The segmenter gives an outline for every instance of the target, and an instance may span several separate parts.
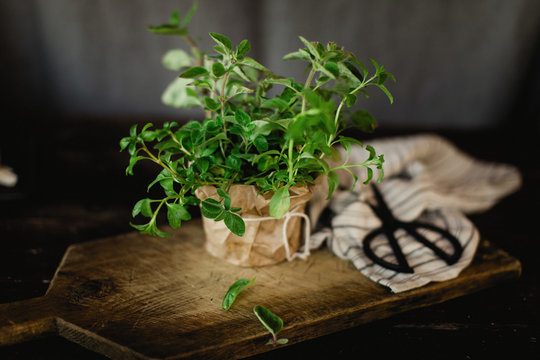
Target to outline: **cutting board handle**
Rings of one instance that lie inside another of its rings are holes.
[[[47,335],[56,333],[57,329],[56,318],[53,313],[48,296],[40,297],[16,302],[0,304],[0,345],[7,345],[26,341]]]

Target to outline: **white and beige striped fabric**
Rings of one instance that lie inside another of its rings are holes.
[[[445,281],[456,277],[473,259],[480,237],[477,229],[464,214],[486,211],[501,198],[517,190],[521,184],[520,172],[513,166],[479,161],[462,152],[444,138],[436,135],[418,135],[371,141],[377,152],[385,155],[385,177],[378,189],[395,218],[403,222],[417,221],[434,225],[449,232],[457,238],[464,250],[458,262],[450,266],[403,229],[397,231],[395,235],[409,265],[415,273],[403,273],[388,269],[373,262],[363,251],[362,242],[366,235],[381,226],[381,221],[373,211],[370,205],[375,205],[373,187],[358,185],[353,192],[342,191],[333,196],[329,205],[334,215],[331,226],[313,234],[310,243],[311,249],[320,246],[324,241],[333,253],[341,258],[350,260],[362,273],[374,281],[388,287],[395,293],[419,287],[433,281]],[[396,260],[386,235],[378,235],[370,245],[376,256],[392,263]],[[438,233],[422,228],[418,231],[432,243],[449,254],[453,252],[451,244]],[[359,163],[365,159],[366,151],[360,147],[352,148],[349,163]],[[365,178],[365,169],[359,167],[356,172],[360,179]],[[351,185],[344,181],[345,187]],[[345,174],[341,179],[347,179]]]

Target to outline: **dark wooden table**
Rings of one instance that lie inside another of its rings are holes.
[[[539,312],[539,241],[538,228],[540,211],[536,207],[540,200],[538,186],[540,182],[540,136],[537,128],[519,132],[505,129],[471,131],[433,131],[448,138],[466,152],[480,159],[514,164],[521,170],[524,182],[520,191],[504,199],[489,211],[470,217],[483,236],[522,261],[523,273],[519,280],[440,304],[407,312],[387,319],[281,349],[255,357],[259,359],[298,358],[394,358],[408,356],[423,359],[451,359],[538,358]],[[129,127],[135,120],[103,119],[76,119],[40,121],[31,119],[12,123],[0,131],[2,162],[15,168],[21,179],[16,188],[0,188],[0,302],[5,303],[43,295],[67,247],[72,244],[132,231],[129,225],[131,207],[136,199],[144,196],[147,181],[152,175],[152,169],[141,166],[134,177],[124,177],[127,155],[118,151],[118,140],[127,134]],[[99,359],[103,357],[59,337],[54,337],[0,348],[0,359]],[[422,132],[413,130],[380,129],[376,136],[386,136]]]

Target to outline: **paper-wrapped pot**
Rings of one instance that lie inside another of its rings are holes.
[[[248,267],[269,265],[278,263],[286,259],[286,252],[282,233],[285,219],[264,219],[259,221],[254,219],[270,217],[269,210],[270,201],[273,193],[259,194],[257,188],[251,185],[232,185],[229,190],[232,203],[232,207],[239,207],[243,209],[237,214],[245,219],[245,235],[240,237],[230,232],[223,221],[216,221],[203,217],[203,225],[206,237],[205,248],[212,255],[235,265]],[[306,205],[312,196],[313,186],[308,187],[293,187],[289,189],[291,206],[288,212],[303,213]],[[295,216],[289,218],[286,230],[290,253],[296,252],[300,246],[302,231],[302,218]],[[215,187],[211,186],[202,186],[196,190],[196,195],[201,201],[210,198],[220,201],[220,198]]]

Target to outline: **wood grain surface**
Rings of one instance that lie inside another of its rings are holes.
[[[498,283],[518,278],[521,271],[520,262],[485,241],[481,243],[475,261],[456,279],[441,283],[436,283],[401,294],[394,294],[364,277],[347,262],[336,257],[325,249],[317,251],[306,261],[299,260],[261,268],[240,268],[210,256],[203,248],[203,234],[200,222],[196,220],[186,224],[172,238],[158,239],[132,233],[71,246],[66,253],[44,297],[0,305],[0,344],[12,344],[52,334],[56,334],[106,356],[116,359],[240,358],[272,350],[272,346],[265,345],[270,336],[251,311],[255,305],[265,306],[281,317],[285,325],[280,335],[292,344],[390,316],[411,309],[438,303],[492,286]],[[242,278],[256,278],[256,284],[243,292],[228,312],[221,309],[221,299],[231,283]]]

